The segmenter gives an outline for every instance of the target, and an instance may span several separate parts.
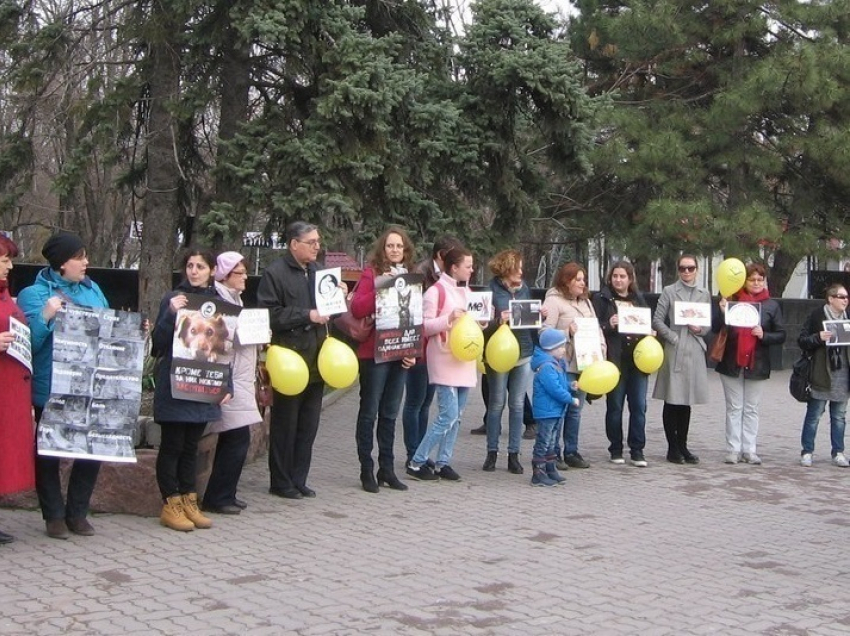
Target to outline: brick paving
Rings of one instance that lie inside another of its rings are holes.
[[[288,501],[269,496],[265,462],[248,466],[240,493],[251,505],[240,517],[216,516],[214,529],[183,534],[160,528],[157,520],[123,515],[95,515],[96,538],[47,539],[38,511],[0,509],[0,526],[19,540],[0,549],[0,634],[412,634],[693,634],[836,635],[850,632],[850,593],[843,578],[850,526],[843,504],[850,472],[829,465],[828,422],[823,417],[813,469],[799,467],[799,434],[804,408],[787,395],[787,371],[771,379],[762,407],[761,466],[724,465],[722,389],[715,373],[710,373],[712,402],[694,410],[690,447],[703,459],[698,467],[666,464],[659,401],[649,400],[647,469],[607,463],[603,401],[585,408],[580,449],[592,468],[567,471],[565,487],[530,488],[530,441],[522,442],[526,475],[509,475],[504,452],[495,473],[482,473],[485,438],[468,434],[484,412],[478,392],[471,396],[453,465],[464,478],[460,483],[409,483],[410,491],[367,494],[360,489],[353,433],[358,394],[351,390],[325,407],[310,484],[319,493],[315,500]],[[399,425],[397,456],[404,457]]]

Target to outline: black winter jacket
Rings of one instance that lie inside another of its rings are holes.
[[[326,337],[326,327],[312,322],[310,318],[310,311],[316,308],[315,295],[315,275],[318,268],[314,262],[303,268],[288,250],[266,268],[260,281],[257,293],[258,308],[269,308],[272,334],[272,343],[292,349],[301,355],[308,367],[310,383],[322,381],[317,364],[318,352]]]
[[[617,313],[617,307],[615,301],[616,294],[608,286],[604,286],[592,299],[593,305],[606,341],[607,349],[607,359],[620,367],[624,355],[632,356],[634,347],[644,336],[636,334],[621,334],[618,329],[611,326],[610,321],[611,317]],[[626,300],[631,301],[635,307],[649,307],[642,293],[638,292],[634,294],[630,293]]]
[[[754,355],[754,362],[752,370],[744,368],[744,378],[751,380],[761,380],[768,379],[771,373],[770,358],[770,345],[780,345],[785,342],[786,334],[780,307],[777,301],[770,299],[761,302],[761,326],[764,332],[763,338],[757,343]],[[716,364],[715,370],[719,373],[731,377],[739,377],[742,368],[737,364],[737,351],[738,333],[736,328],[729,326],[727,341],[722,360]],[[719,332],[725,323],[724,315],[720,308],[718,303],[714,303],[712,314],[712,331]]]

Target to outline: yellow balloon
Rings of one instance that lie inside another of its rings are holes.
[[[579,389],[593,395],[603,395],[609,392],[615,388],[619,381],[620,373],[615,364],[607,360],[594,363],[582,371],[578,381]]]
[[[327,337],[318,355],[318,369],[321,376],[328,385],[334,388],[345,388],[353,384],[357,377],[359,365],[355,352],[347,344],[333,337]]]
[[[644,337],[635,347],[633,354],[633,359],[636,367],[643,372],[650,374],[656,372],[662,365],[664,358],[663,347],[655,337],[650,335]]]
[[[736,258],[729,258],[721,262],[717,269],[717,279],[719,291],[724,298],[728,298],[740,290],[744,285],[746,278],[746,268],[743,262]]]
[[[290,396],[298,395],[305,390],[309,380],[309,371],[303,358],[296,351],[276,345],[271,345],[267,351],[266,356],[266,367],[269,373],[272,386],[277,392]]]
[[[518,341],[507,324],[502,324],[490,338],[486,345],[485,352],[487,364],[495,371],[501,373],[506,373],[513,369],[519,359],[520,353],[520,349]]]
[[[456,358],[462,361],[473,361],[480,357],[483,353],[484,345],[484,339],[482,330],[469,314],[464,314],[455,324],[452,328],[449,335],[449,340],[450,350]]]

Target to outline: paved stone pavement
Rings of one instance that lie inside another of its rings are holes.
[[[724,465],[722,388],[711,372],[712,404],[694,409],[691,447],[703,460],[697,467],[665,463],[659,401],[649,401],[647,469],[608,464],[603,424],[604,401],[585,408],[580,450],[594,465],[588,470],[569,470],[565,487],[530,488],[530,442],[524,442],[525,476],[509,475],[503,453],[496,473],[481,472],[485,439],[468,433],[481,419],[483,409],[477,390],[469,404],[453,464],[464,479],[458,483],[410,483],[410,491],[369,494],[360,490],[353,436],[358,395],[353,390],[326,406],[309,483],[320,493],[316,500],[286,501],[268,495],[265,462],[248,466],[240,493],[251,505],[240,517],[216,517],[214,529],[183,534],[161,528],[156,520],[122,515],[96,515],[96,538],[73,537],[65,542],[48,539],[37,511],[0,510],[0,528],[17,535],[18,542],[0,547],[0,634],[446,634],[744,634],[789,635],[850,633],[850,593],[845,575],[850,526],[844,505],[850,471],[829,465],[828,426],[822,422],[814,468],[798,466],[799,431],[804,408],[787,395],[788,371],[776,374],[764,396],[759,450],[765,465]],[[404,457],[399,433],[397,453]]]

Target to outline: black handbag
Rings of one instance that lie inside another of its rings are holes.
[[[812,361],[812,357],[810,353],[806,352],[802,352],[801,357],[792,365],[792,372],[789,381],[789,390],[792,396],[799,402],[808,402],[811,398],[811,385],[810,381]]]

